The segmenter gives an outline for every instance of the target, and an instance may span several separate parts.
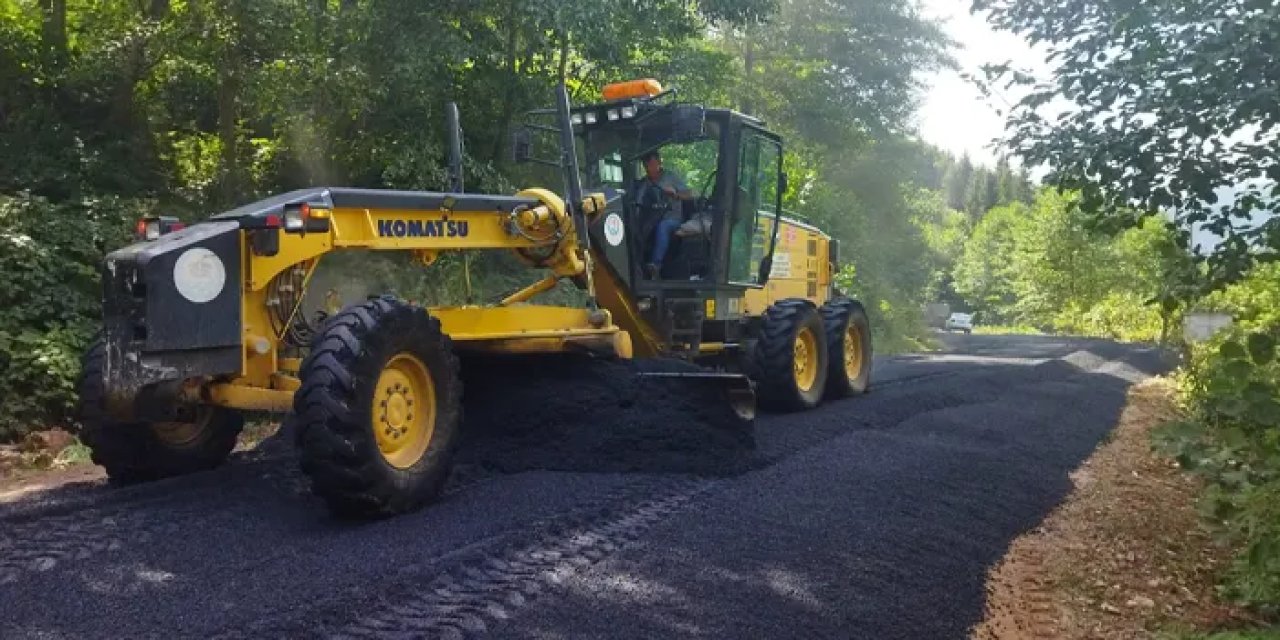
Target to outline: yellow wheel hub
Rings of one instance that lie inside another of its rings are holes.
[[[804,327],[800,331],[795,338],[793,364],[795,381],[799,389],[803,392],[807,392],[813,389],[819,374],[819,364],[818,341],[811,329]]]
[[[845,332],[843,356],[846,375],[852,381],[860,376],[863,365],[864,354],[862,349],[860,328],[850,322]]]
[[[167,446],[174,448],[184,448],[198,441],[202,435],[205,427],[204,422],[190,423],[176,422],[152,423],[151,428],[157,439]]]
[[[436,415],[436,400],[433,380],[426,366],[417,358],[408,354],[398,354],[389,361],[379,376],[375,389],[372,407],[372,426],[380,452],[388,463],[397,468],[404,469],[410,468],[420,460],[427,449],[434,431]]]

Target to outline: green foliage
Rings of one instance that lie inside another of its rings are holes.
[[[1280,132],[1280,109],[1270,88],[1280,85],[1280,39],[1280,4],[1250,0],[1208,0],[1135,3],[1131,0],[1089,0],[1069,3],[1046,0],[974,0],[973,9],[985,12],[994,26],[1020,33],[1049,52],[1053,77],[1040,80],[1008,64],[989,67],[987,80],[1022,84],[1031,89],[1010,113],[1008,145],[1030,166],[1048,165],[1048,183],[1081,193],[1081,206],[1102,226],[1113,230],[1132,226],[1142,219],[1171,211],[1179,224],[1178,241],[1186,247],[1194,224],[1226,239],[1212,251],[1208,281],[1220,284],[1243,277],[1253,259],[1280,257],[1280,219],[1266,214],[1280,210],[1280,166],[1275,161],[1275,145]],[[1051,116],[1044,107],[1052,103],[1062,116]]]
[[[1095,231],[1075,197],[1044,188],[1030,207],[1017,203],[990,209],[970,235],[954,272],[956,289],[981,316],[982,322],[1031,325],[1055,332],[1107,337],[1130,341],[1165,340],[1178,326],[1182,292],[1179,283],[1195,275],[1190,256],[1178,249],[1171,232],[1154,220],[1111,237]]]
[[[1273,614],[1280,613],[1280,367],[1278,343],[1280,323],[1272,303],[1280,292],[1280,274],[1274,269],[1260,270],[1221,294],[1232,301],[1242,320],[1211,342],[1193,349],[1188,363],[1178,378],[1189,420],[1164,427],[1157,435],[1157,444],[1184,466],[1206,478],[1208,485],[1200,509],[1227,539],[1242,546],[1243,551],[1235,558],[1226,582],[1227,592],[1239,601]]]
[[[508,134],[526,110],[550,105],[557,81],[564,79],[575,101],[595,101],[606,82],[649,76],[681,89],[680,98],[756,113],[787,138],[786,168],[794,185],[785,205],[839,238],[886,347],[908,348],[923,331],[918,309],[927,296],[947,296],[961,228],[955,215],[935,198],[948,158],[906,138],[925,71],[949,65],[949,42],[938,24],[922,18],[914,2],[858,0],[604,0],[588,3],[559,0],[385,0],[381,2],[273,0],[47,2],[0,0],[0,263],[0,440],[33,425],[67,422],[77,356],[98,323],[97,267],[104,252],[125,243],[130,220],[150,210],[196,220],[257,198],[308,185],[435,189],[445,188],[443,108],[452,99],[462,110],[468,191],[506,193],[527,185],[560,185],[559,177],[507,162]],[[502,255],[445,256],[424,272],[397,255],[327,257],[323,283],[349,301],[388,290],[428,303],[488,302],[538,277]],[[551,294],[554,301],[579,301],[581,293],[568,287]]]
[[[1257,630],[1228,631],[1212,633],[1186,633],[1164,634],[1157,636],[1162,639],[1173,640],[1280,640],[1280,629],[1261,629]]]
[[[43,426],[50,416],[65,416],[75,401],[74,384],[83,347],[96,330],[96,319],[100,314],[100,284],[95,265],[100,263],[106,248],[121,244],[140,209],[137,203],[108,199],[52,205],[44,199],[29,197],[0,197],[0,399],[0,440],[19,435],[31,426]]]
[[[948,206],[968,214],[970,220],[976,223],[993,208],[1019,202],[1031,204],[1034,193],[1034,188],[1024,173],[1015,173],[1005,157],[1000,159],[995,170],[980,166],[975,166],[966,154],[958,162],[952,156],[944,156],[940,162],[943,166],[940,187],[944,190]]]
[[[1066,314],[1062,314],[1053,324],[1059,327],[1071,327],[1068,332],[1092,336],[1103,336],[1128,342],[1155,341],[1162,336],[1162,319],[1160,309],[1148,303],[1148,297],[1132,291],[1111,291],[1089,309],[1071,308]]]
[[[973,333],[979,335],[1040,335],[1042,332],[1038,329],[1029,325],[978,325],[973,328]]]

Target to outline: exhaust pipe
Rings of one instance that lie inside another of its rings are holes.
[[[447,134],[449,154],[448,179],[449,183],[448,187],[451,193],[465,193],[465,189],[463,169],[463,142],[459,110],[456,102],[449,102],[446,106]]]

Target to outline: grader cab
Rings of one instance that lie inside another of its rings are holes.
[[[531,161],[535,132],[554,134],[558,158],[549,161],[564,177],[565,198],[545,189],[529,189],[510,196],[465,193],[461,173],[461,135],[455,109],[450,109],[452,189],[447,193],[336,188],[302,189],[250,204],[189,226],[163,219],[143,221],[141,241],[107,255],[104,266],[104,331],[85,356],[81,388],[82,437],[113,479],[136,482],[215,467],[231,453],[246,411],[281,411],[296,428],[301,468],[335,513],[366,518],[415,509],[437,496],[448,474],[462,424],[460,360],[478,355],[582,353],[584,357],[681,359],[702,367],[646,374],[677,386],[706,390],[706,403],[724,403],[744,426],[752,424],[758,399],[767,409],[798,410],[867,389],[871,358],[870,330],[862,306],[834,291],[836,244],[819,230],[779,215],[785,189],[781,140],[753,118],[731,111],[672,103],[654,80],[610,86],[602,104],[573,108],[562,85],[556,108],[530,115],[552,119],[553,125],[533,123],[515,137],[516,156]],[[302,311],[302,301],[319,263],[326,255],[351,249],[409,252],[425,267],[447,252],[507,250],[544,276],[493,305],[426,308],[388,296],[370,298],[316,322]],[[636,197],[653,151],[688,182],[681,198]],[[579,308],[531,303],[566,279],[586,293]],[[659,241],[669,245],[658,270],[648,263]]]

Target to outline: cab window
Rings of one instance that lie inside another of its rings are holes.
[[[747,131],[743,136],[740,148],[733,209],[731,213],[728,277],[730,282],[742,284],[759,284],[759,266],[768,249],[770,224],[777,214],[781,168],[781,149],[777,142],[756,133]]]

